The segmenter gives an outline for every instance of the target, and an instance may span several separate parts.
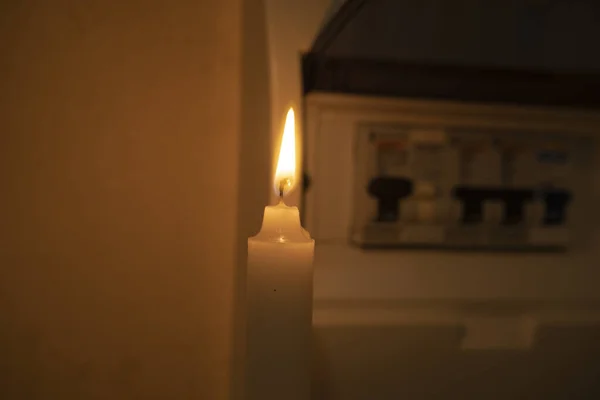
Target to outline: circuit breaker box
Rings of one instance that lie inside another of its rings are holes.
[[[489,130],[436,126],[427,127],[362,125],[356,132],[354,159],[355,164],[353,217],[351,238],[354,244],[365,247],[415,246],[420,247],[518,249],[563,249],[569,244],[569,210],[578,189],[577,169],[586,167],[586,141],[558,134],[509,130]]]

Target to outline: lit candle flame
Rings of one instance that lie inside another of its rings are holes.
[[[281,197],[292,190],[296,182],[296,160],[295,137],[295,117],[293,108],[290,107],[287,113],[279,155],[276,170],[274,183],[276,193]]]

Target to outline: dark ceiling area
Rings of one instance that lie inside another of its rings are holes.
[[[347,0],[336,3],[310,50],[303,58],[303,92],[320,91],[381,96],[437,98],[469,101],[588,107],[600,106],[600,52],[596,51],[596,41],[600,36],[600,3],[585,1],[418,0]]]

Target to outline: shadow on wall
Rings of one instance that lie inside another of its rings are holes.
[[[267,29],[264,0],[248,0],[243,2],[242,53],[242,114],[240,148],[238,207],[238,242],[236,280],[236,291],[234,341],[234,366],[233,399],[243,399],[245,331],[245,301],[247,238],[255,234],[261,226],[263,209],[269,200],[270,185],[270,173],[272,154],[270,131],[270,100],[267,37]]]
[[[529,351],[501,350],[461,351],[460,344],[465,332],[461,326],[322,327],[315,331],[315,375],[313,389],[315,400],[373,400],[486,399],[600,399],[600,325],[576,327],[546,326],[538,331],[536,345]]]

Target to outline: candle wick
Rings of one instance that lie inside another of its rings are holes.
[[[281,180],[279,186],[279,196],[281,201],[283,201],[284,192],[285,184],[285,180]]]

